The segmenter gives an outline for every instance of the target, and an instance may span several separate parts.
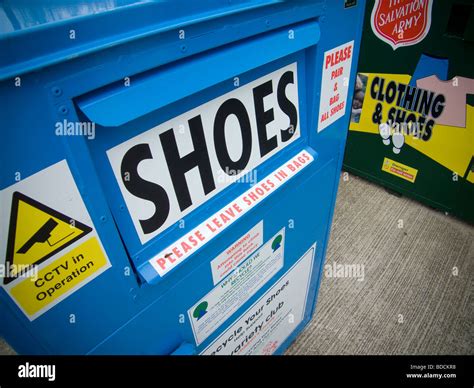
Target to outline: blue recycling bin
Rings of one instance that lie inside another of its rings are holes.
[[[158,2],[125,1],[22,1],[1,3],[0,82],[2,129],[1,155],[1,248],[0,334],[19,354],[281,354],[313,316],[333,212],[349,118],[361,33],[364,1],[331,1],[217,0]]]

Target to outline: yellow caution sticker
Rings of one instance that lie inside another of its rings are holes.
[[[58,259],[53,261],[38,272],[37,276],[25,279],[18,284],[11,288],[11,294],[18,304],[27,314],[32,315],[71,292],[79,285],[96,274],[109,264],[96,237],[92,237],[85,242]]]
[[[418,172],[418,170],[401,163],[385,157],[382,166],[382,170],[386,172],[399,177],[412,183],[414,183]]]
[[[89,227],[19,192],[14,192],[12,198],[12,205],[6,259],[11,269],[9,276],[5,278],[5,285],[14,280],[19,268],[28,269],[31,265],[39,264],[93,230]]]
[[[108,257],[66,160],[63,160],[0,190],[0,229],[4,231],[0,236],[0,285],[19,309],[31,322],[60,304],[67,303],[66,299],[111,267]],[[68,312],[80,299],[75,298],[67,306]]]

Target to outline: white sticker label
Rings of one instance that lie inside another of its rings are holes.
[[[221,209],[192,230],[186,234],[148,261],[160,276],[163,276],[189,257],[208,242],[218,235],[239,218],[253,208],[277,189],[288,181],[311,163],[314,159],[312,155],[306,151],[301,151],[294,157],[265,177],[258,183]]]
[[[297,63],[292,63],[153,128],[107,151],[108,157],[141,243],[145,243],[223,190],[238,179],[245,179],[244,175],[300,137],[298,92],[297,87]]]
[[[188,310],[189,317],[197,345],[201,343],[210,335],[228,318],[249,299],[274,275],[283,267],[284,261],[285,227],[275,235],[260,249],[252,255],[238,267],[224,280],[204,297]]]
[[[67,162],[63,160],[5,189],[0,192],[1,208],[1,227],[4,232],[0,237],[0,273],[2,286],[29,319],[34,320],[109,268],[110,263],[70,171]]]
[[[234,323],[209,346],[200,354],[209,355],[268,355],[273,354],[303,320],[311,276],[316,246],[314,244],[309,251],[299,259],[297,263],[284,275],[279,279],[271,289],[267,292]]]
[[[237,267],[241,262],[263,244],[263,220],[262,220],[244,235],[236,241],[218,256],[210,262],[214,285],[218,283]]]
[[[325,52],[323,63],[318,124],[318,133],[340,118],[344,116],[346,109],[348,91],[353,52],[353,45],[354,41],[350,41],[331,50]]]

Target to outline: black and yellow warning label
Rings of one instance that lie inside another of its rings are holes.
[[[92,228],[57,211],[19,192],[14,192],[12,198],[11,213],[7,246],[6,263],[11,269],[9,275],[4,278],[4,284],[7,284],[15,279],[21,273],[15,268],[22,268],[23,272],[33,265],[38,265],[92,231]]]
[[[90,238],[77,247],[69,251],[68,253],[39,270],[36,276],[25,279],[14,286],[10,290],[11,295],[24,312],[31,316],[48,306],[56,303],[87,280],[89,281],[108,267],[109,263],[96,236]]]
[[[0,286],[28,319],[33,321],[54,308],[59,309],[64,301],[97,278],[111,266],[104,247],[66,160],[64,159],[0,190],[0,202],[5,213],[5,217],[0,217],[0,227],[5,232],[0,234]],[[84,303],[82,297],[70,299],[67,309],[75,308]],[[89,290],[94,289],[94,285],[90,285]]]

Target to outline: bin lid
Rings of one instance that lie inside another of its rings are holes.
[[[75,18],[99,14],[129,5],[149,2],[140,0],[112,0],[106,1],[56,0],[44,1],[16,0],[14,1],[5,1],[0,4],[0,34],[6,34],[28,29]]]
[[[0,80],[6,79],[107,48],[188,25],[279,3],[279,0],[235,0],[231,2],[220,0],[175,0],[171,1],[113,0],[88,1],[80,0],[9,0],[0,2],[0,52],[7,54],[0,56]],[[71,30],[76,35],[71,39]]]

